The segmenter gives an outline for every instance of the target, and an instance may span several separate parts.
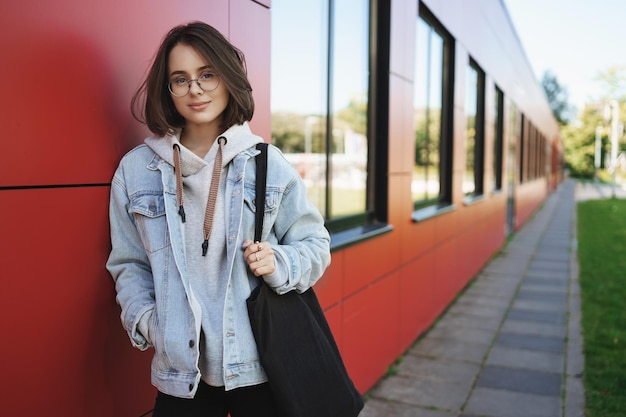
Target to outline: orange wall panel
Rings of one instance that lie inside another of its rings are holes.
[[[458,263],[459,261],[458,257],[459,249],[456,239],[452,239],[434,249],[435,275],[435,285],[434,298],[441,312],[451,302],[456,294],[455,287],[455,283],[459,267]]]
[[[342,277],[344,272],[343,263],[343,257],[342,252],[331,254],[331,264],[325,272],[323,277],[315,284],[314,288],[323,309],[328,308],[340,302],[343,294],[342,281]]]
[[[358,291],[384,276],[397,267],[400,261],[399,241],[399,235],[396,233],[388,233],[373,239],[369,240],[343,250],[344,262],[344,272],[343,276],[344,286],[344,298]]]
[[[346,365],[351,371],[355,384],[360,391],[364,392],[373,386],[378,379],[383,375],[387,368],[402,352],[399,346],[399,336],[400,310],[398,301],[399,289],[399,277],[396,273],[375,283],[346,300],[343,305],[344,323],[342,344]]]
[[[435,279],[435,266],[432,256],[424,256],[405,266],[400,272],[400,295],[399,299],[400,309],[400,347],[403,351],[410,347],[420,334],[430,326],[435,319],[438,308],[434,297]]]
[[[428,219],[409,225],[401,229],[402,237],[402,243],[401,247],[403,264],[418,256],[421,256],[429,251],[431,251],[438,241],[436,237],[436,232],[437,220],[436,219]]]

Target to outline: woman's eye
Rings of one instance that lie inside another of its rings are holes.
[[[179,77],[181,78],[177,78],[172,82],[175,84],[182,85],[188,82],[188,80],[183,77]]]
[[[214,74],[209,72],[205,72],[201,74],[199,78],[201,80],[207,80],[211,79],[214,75]]]

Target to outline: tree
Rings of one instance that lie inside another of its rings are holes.
[[[573,108],[569,103],[569,94],[566,87],[562,86],[558,81],[556,77],[550,70],[544,72],[541,83],[547,98],[551,110],[559,125],[563,126],[569,123],[574,112]]]
[[[612,99],[615,99],[621,102],[626,101],[626,66],[614,66],[607,69],[607,71],[598,73],[593,79],[600,84],[602,92],[600,97],[598,97],[598,101],[602,101],[607,102]]]
[[[594,177],[595,169],[595,148],[596,126],[603,126],[603,118],[601,109],[593,105],[586,105],[579,117],[579,123],[573,123],[562,127],[561,133],[565,147],[565,156],[571,177],[591,179]],[[604,156],[608,149],[608,137],[603,133],[601,139],[601,156],[602,158],[601,165],[604,166]]]

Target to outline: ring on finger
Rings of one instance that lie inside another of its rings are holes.
[[[258,244],[257,249],[257,251],[261,251],[263,249],[263,245],[262,244]]]
[[[255,253],[256,260],[258,263],[259,259],[258,253]]]

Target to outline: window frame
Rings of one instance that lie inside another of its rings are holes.
[[[380,174],[388,172],[389,84],[389,70],[391,5],[383,0],[370,0],[368,48],[369,71],[367,117],[367,144],[368,148],[366,190],[366,203],[365,212],[328,219],[332,196],[332,134],[327,132],[332,132],[332,81],[330,81],[332,73],[333,41],[333,7],[335,2],[341,0],[329,0],[329,23],[328,50],[329,58],[327,74],[329,80],[327,96],[329,101],[327,117],[326,184],[326,207],[325,222],[331,236],[331,250],[338,250],[391,231],[392,227],[388,223],[388,188],[387,175]]]
[[[476,61],[470,57],[468,67],[475,71],[477,76],[476,91],[476,111],[474,125],[475,129],[474,144],[474,153],[473,157],[474,161],[473,173],[474,179],[474,190],[465,195],[465,204],[470,203],[484,196],[485,148],[485,141],[486,111],[485,107],[486,99],[486,75],[484,71]],[[467,93],[469,93],[469,86],[467,86]],[[466,162],[466,170],[467,168],[467,160]]]
[[[503,186],[503,161],[504,127],[504,122],[505,118],[504,111],[504,105],[505,101],[504,92],[495,84],[495,112],[493,146],[493,174],[492,191],[497,192],[502,190]]]
[[[325,220],[325,225],[331,236],[331,250],[336,250],[393,230],[388,223],[388,185],[387,181],[388,163],[389,95],[389,68],[391,5],[383,0],[365,0],[357,6],[368,7],[368,25],[365,29],[367,37],[361,38],[362,53],[367,53],[367,68],[358,68],[364,72],[367,92],[364,128],[366,137],[367,157],[365,168],[364,210],[360,212],[360,207],[352,214],[334,217],[332,211],[333,185],[333,160],[335,149],[333,145],[333,119],[336,115],[333,106],[333,78],[337,76],[334,66],[334,55],[338,53],[337,37],[334,32],[337,28],[335,11],[338,6],[347,6],[340,0],[328,0],[320,10],[325,19],[325,24],[319,31],[325,41],[317,45],[320,56],[325,57],[326,63],[321,69],[321,85],[324,90],[321,106],[318,111],[322,126],[320,139],[323,146],[318,152],[321,160],[320,168],[326,170],[321,174],[320,195],[317,205]],[[298,12],[289,7],[288,13],[282,15],[285,20]],[[283,108],[290,108],[289,101],[284,101],[279,105]],[[277,112],[285,112],[281,108],[277,107]],[[273,88],[281,87],[273,84]],[[306,117],[305,111],[301,116]]]
[[[454,38],[444,27],[427,7],[420,2],[417,19],[421,19],[435,31],[443,39],[442,64],[441,113],[439,147],[439,191],[437,199],[423,200],[414,200],[412,218],[414,222],[422,221],[434,216],[453,210],[452,193],[454,130],[454,117],[455,61],[455,51],[456,47]]]

